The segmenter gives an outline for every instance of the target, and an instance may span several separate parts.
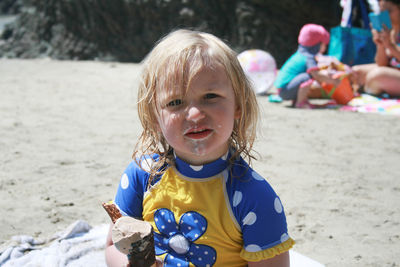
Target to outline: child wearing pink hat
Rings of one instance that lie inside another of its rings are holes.
[[[332,79],[319,73],[316,59],[316,55],[320,53],[324,53],[328,44],[329,44],[330,37],[329,33],[323,26],[315,24],[306,24],[301,28],[298,38],[298,50],[283,64],[273,85],[279,90],[280,97],[285,100],[293,100],[293,106],[299,108],[310,108],[314,107],[308,102],[308,93],[313,83],[314,79],[320,82],[336,83]]]

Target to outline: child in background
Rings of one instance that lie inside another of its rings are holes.
[[[319,83],[313,81],[330,83],[336,86],[338,85],[339,81],[334,79],[325,73],[320,71],[316,59],[316,55],[324,53],[328,44],[330,39],[330,35],[323,26],[315,24],[306,24],[301,28],[298,38],[298,49],[284,64],[280,70],[276,79],[274,85],[279,91],[280,97],[285,100],[293,100],[293,106],[299,108],[312,108],[313,106],[308,100],[308,95],[310,90],[313,86],[320,87]]]
[[[267,181],[249,166],[259,113],[256,97],[237,59],[237,55],[221,40],[210,34],[185,30],[179,30],[168,35],[158,43],[145,60],[138,95],[138,111],[143,130],[133,156],[136,160],[127,167],[122,177],[115,199],[115,203],[123,215],[140,218],[151,223],[154,229],[156,254],[165,266],[219,266],[289,266],[289,250],[294,244],[287,231],[286,219],[281,201]],[[109,266],[126,265],[126,256],[117,251],[109,235],[107,240],[106,259]]]

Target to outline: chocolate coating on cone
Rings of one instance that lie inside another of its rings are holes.
[[[139,266],[148,267],[155,266],[156,259],[155,254],[154,243],[154,239],[153,232],[150,232],[152,233],[141,240],[136,242],[136,243],[131,244],[131,249],[128,255],[127,254],[129,262],[129,263],[131,267],[135,266]]]

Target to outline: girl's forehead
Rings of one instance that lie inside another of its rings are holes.
[[[165,73],[164,77],[158,84],[156,89],[156,93],[161,96],[180,95],[184,95],[190,86],[193,81],[202,77],[199,75],[206,75],[215,76],[216,72],[224,72],[224,75],[228,76],[225,69],[222,64],[218,63],[211,64],[198,64],[194,66],[190,66],[185,69],[180,71],[175,70],[170,70]]]

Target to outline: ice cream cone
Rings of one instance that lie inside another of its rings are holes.
[[[107,203],[102,203],[103,208],[104,208],[110,217],[113,223],[115,224],[116,220],[123,216],[121,214],[120,212],[116,206],[113,202],[109,202]]]
[[[125,216],[118,219],[117,220],[112,229],[112,239],[115,246],[119,251],[127,255],[131,267],[132,266],[138,266],[149,267],[155,265],[155,257],[154,240],[153,229],[150,223]]]
[[[116,248],[121,252],[127,255],[130,267],[156,267],[156,262],[153,229],[150,223],[132,218],[128,216],[122,216],[119,210],[114,203],[111,202],[107,203],[103,203],[102,205],[110,217],[114,225],[112,229],[112,240]]]

